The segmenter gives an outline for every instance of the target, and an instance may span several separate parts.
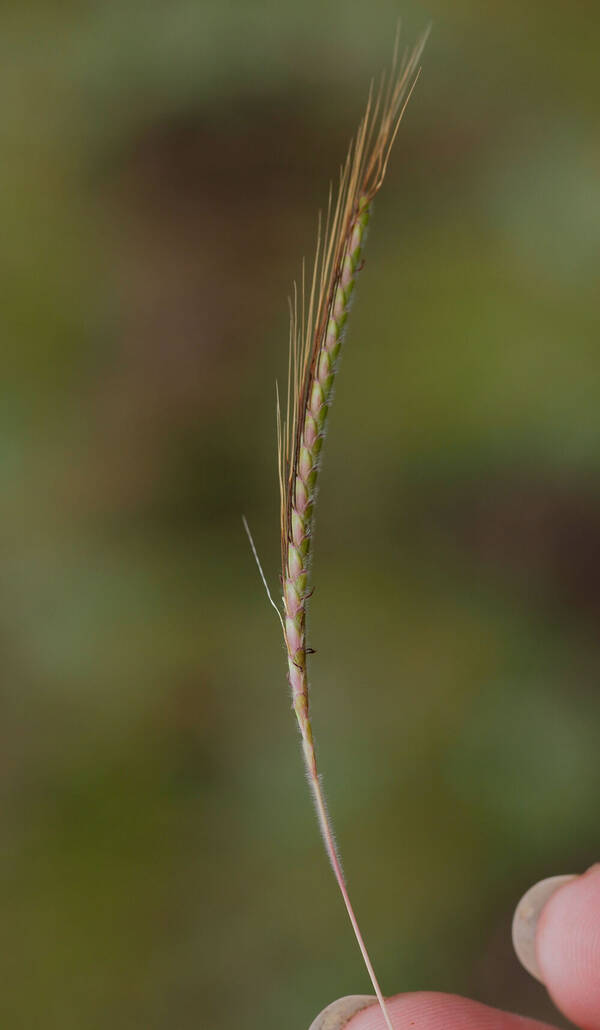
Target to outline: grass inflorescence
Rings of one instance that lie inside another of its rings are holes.
[[[283,591],[283,613],[276,607],[281,620],[288,659],[288,677],[300,733],[308,780],[313,794],[324,843],[388,1030],[393,1028],[349,898],[318,771],[310,714],[307,666],[306,619],[307,602],[311,592],[309,567],[317,485],[323,444],[336,374],[357,277],[362,267],[365,238],[374,199],[384,181],[389,157],[403,114],[419,74],[419,62],[425,41],[425,36],[411,53],[399,60],[397,39],[390,73],[382,76],[378,89],[371,85],[366,109],[341,170],[337,192],[330,191],[327,215],[319,221],[316,250],[310,276],[303,271],[299,287],[295,285],[290,304],[290,339],[286,410],[282,412],[278,396],[278,464],[281,512],[281,579]]]

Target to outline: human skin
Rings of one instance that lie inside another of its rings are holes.
[[[558,1009],[581,1030],[600,1030],[600,864],[560,887],[543,908],[536,927],[535,946],[538,965],[545,986]],[[490,1008],[474,1001],[451,995],[429,992],[396,995],[388,1000],[387,1007],[395,1030],[517,1030],[555,1030],[547,1024]],[[374,1005],[360,1011],[345,1025],[344,1030],[386,1030],[379,1006]]]

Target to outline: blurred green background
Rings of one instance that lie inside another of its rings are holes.
[[[314,240],[316,216],[361,113],[370,76],[387,62],[399,13],[408,44],[433,20],[422,76],[400,132],[385,188],[377,202],[330,428],[319,506],[311,622],[313,709],[324,779],[353,898],[385,991],[435,987],[551,1020],[552,1007],[512,957],[509,929],[513,906],[532,881],[598,861],[600,537],[598,287],[600,263],[599,6],[591,1],[398,3],[157,1],[5,4],[0,17],[2,403],[0,417],[3,505],[1,786],[3,798],[0,1023],[7,1028],[302,1029],[334,997],[370,989],[321,845],[303,775],[278,626],[263,593],[240,522],[246,513],[272,585],[279,572],[273,383],[287,374],[287,292]]]

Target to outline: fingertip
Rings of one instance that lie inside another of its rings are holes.
[[[560,875],[541,880],[529,889],[520,900],[515,911],[512,924],[512,938],[514,949],[519,960],[525,969],[536,979],[543,983],[543,976],[539,967],[536,948],[536,935],[541,914],[553,894],[568,882],[576,878],[572,875]]]
[[[554,1001],[570,1020],[586,1030],[600,1030],[600,864],[595,864],[584,874],[561,887],[549,900],[542,911],[536,932],[536,957],[545,985]]]
[[[395,1030],[471,1030],[552,1030],[544,1024],[490,1008],[480,1003],[453,995],[429,992],[417,992],[398,995],[389,999],[386,1004]],[[385,1030],[385,1023],[378,1005],[372,1005],[356,1014],[345,1026],[343,1030]]]

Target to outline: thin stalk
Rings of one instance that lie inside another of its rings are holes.
[[[360,950],[369,976],[388,1029],[393,1030],[380,986],[369,956],[349,895],[345,879],[337,851],[331,822],[326,805],[319,777],[311,781],[311,786],[324,844]]]

